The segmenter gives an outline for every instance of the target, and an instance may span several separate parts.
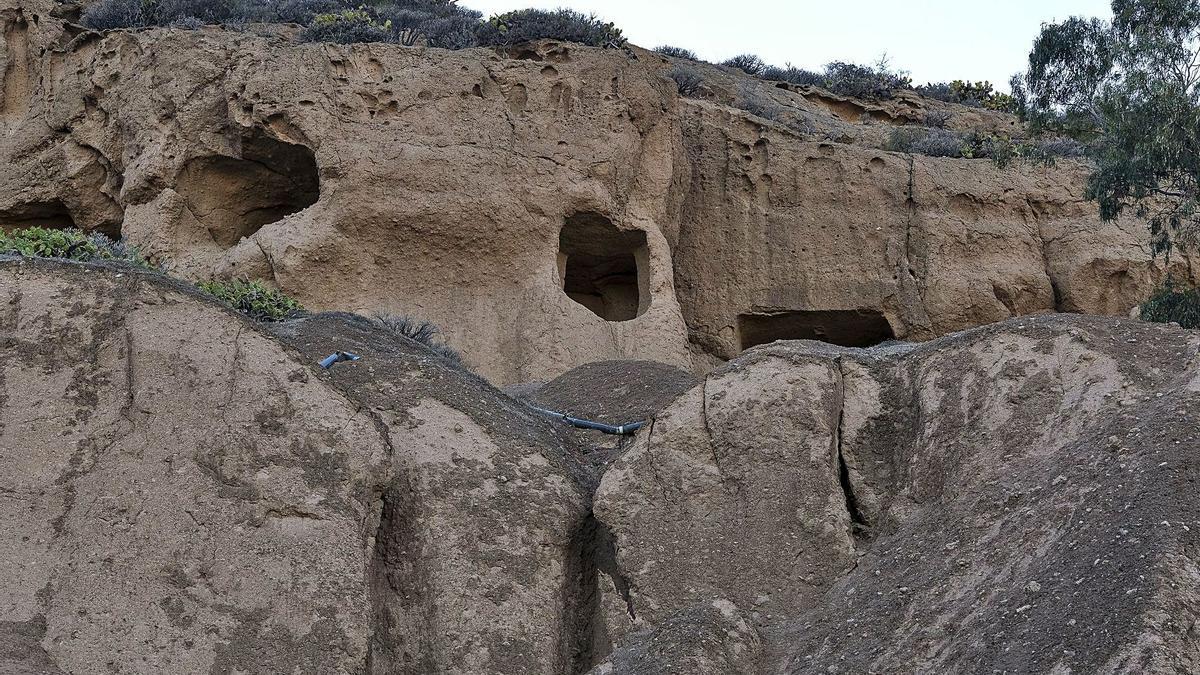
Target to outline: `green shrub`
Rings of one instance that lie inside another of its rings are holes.
[[[265,23],[291,23],[308,26],[317,15],[333,13],[348,8],[345,2],[337,0],[277,0],[259,5],[251,14],[249,20]]]
[[[993,85],[987,81],[972,81],[956,80],[951,82],[930,83],[916,88],[917,92],[923,96],[947,102],[973,107],[1011,112],[1015,112],[1015,102],[1012,96],[994,90]]]
[[[395,37],[389,24],[381,24],[376,21],[374,16],[365,9],[348,9],[337,12],[316,15],[308,27],[301,32],[299,37],[302,42],[327,42],[343,44],[369,42],[395,42]]]
[[[439,337],[442,333],[440,329],[432,323],[407,316],[386,314],[377,314],[374,318],[375,322],[382,327],[394,333],[414,341],[425,347],[438,356],[457,366],[462,366],[462,356]]]
[[[899,127],[892,130],[884,146],[885,150],[938,157],[963,158],[967,149],[965,139],[959,134],[939,128]]]
[[[652,50],[662,55],[674,58],[683,59],[694,61],[701,61],[696,53],[690,50],[678,47],[667,45],[662,45]]]
[[[115,241],[100,233],[89,234],[77,229],[52,229],[40,227],[31,227],[8,232],[0,231],[0,253],[45,258],[58,258],[86,262],[107,261],[124,263],[147,269],[153,268],[141,256],[136,248],[121,241]]]
[[[831,92],[846,96],[869,100],[891,99],[898,90],[911,88],[911,80],[905,72],[891,70],[886,59],[881,59],[875,66],[867,66],[843,62],[834,62],[827,65],[825,69],[823,86]]]
[[[977,159],[991,159],[997,166],[1004,168],[1014,161],[1021,160],[1037,165],[1053,166],[1058,158],[1080,157],[1085,154],[1085,148],[1077,142],[1059,137],[1027,139],[1013,139],[984,133],[974,130],[964,134],[940,128],[898,127],[891,132],[884,146],[886,150],[937,157]]]
[[[808,119],[799,116],[789,109],[751,87],[744,85],[740,88],[736,106],[755,116],[775,122],[802,136],[810,135],[815,132]]]
[[[477,35],[480,44],[492,46],[509,46],[540,39],[553,39],[599,47],[624,47],[627,42],[620,29],[612,23],[602,21],[594,15],[588,15],[568,9],[560,9],[551,11],[535,9],[523,9],[494,16],[478,28]]]
[[[300,40],[342,43],[369,42],[387,42],[408,45],[424,44],[429,46],[456,49],[471,47],[477,44],[475,33],[481,25],[482,13],[457,6],[456,0],[408,0],[374,1],[361,4],[354,0],[100,0],[84,10],[82,22],[91,28],[102,29],[154,26],[171,26],[194,28],[207,24],[241,24],[249,22],[278,23],[298,23],[306,26]]]
[[[81,20],[85,26],[101,30],[119,28],[158,26],[179,26],[191,28],[206,24],[235,23],[253,19],[253,14],[262,7],[256,3],[262,0],[100,0],[89,5],[82,13]]]
[[[939,82],[935,83],[929,83],[916,87],[915,91],[924,97],[947,102],[960,103],[951,87],[951,84],[946,82]]]
[[[881,58],[873,67],[843,62],[833,62],[826,65],[823,73],[817,73],[787,64],[783,67],[767,65],[757,56],[750,54],[742,54],[719,64],[739,69],[752,76],[769,81],[780,81],[802,86],[818,86],[840,95],[871,100],[892,98],[898,90],[911,88],[911,80],[905,72],[891,70],[885,57]]]
[[[740,90],[736,103],[737,107],[751,114],[764,119],[775,121],[779,119],[784,111],[784,107],[749,87],[743,86]]]
[[[1146,321],[1165,323],[1176,323],[1187,329],[1200,328],[1200,289],[1175,290],[1170,279],[1140,306],[1140,317]]]
[[[766,69],[767,66],[762,59],[755,55],[749,54],[742,54],[722,62],[720,65],[741,70],[747,74],[757,77],[761,77]]]
[[[788,63],[784,67],[767,66],[759,76],[763,80],[787,82],[791,84],[802,86],[824,86],[824,77],[817,73],[795,67]]]
[[[1085,156],[1086,147],[1074,140],[1057,137],[1050,137],[1026,139],[1010,139],[1005,137],[983,134],[977,131],[973,131],[966,136],[968,145],[966,157],[991,158],[1001,169],[1017,159],[1035,165],[1054,166],[1058,158],[1071,158]]]
[[[948,111],[927,111],[923,119],[922,124],[927,127],[942,129],[946,128],[953,114]]]
[[[242,313],[257,321],[280,321],[295,317],[304,311],[300,304],[277,290],[269,288],[257,280],[251,281],[236,279],[231,281],[210,281],[197,284],[199,288],[232,309]]]
[[[448,0],[403,0],[376,5],[373,10],[376,21],[388,27],[394,37],[392,41],[406,45],[423,44],[432,47],[452,49],[462,49],[476,46],[479,42],[475,34],[481,24],[482,14],[476,11],[463,8]]]
[[[478,12],[461,8],[448,0],[401,0],[401,1],[339,9],[312,14],[300,36],[301,41],[342,43],[381,42],[400,44],[408,46],[420,45],[453,49],[469,48],[477,45],[475,32],[479,25],[481,16]],[[322,0],[302,0],[308,4],[299,4],[299,0],[295,7],[302,8],[320,7]]]
[[[678,92],[681,96],[688,97],[694,97],[698,94],[703,83],[703,76],[694,68],[678,65],[670,71],[669,76],[676,84]]]
[[[149,18],[143,10],[143,0],[100,0],[87,6],[82,13],[81,21],[84,26],[99,30],[147,26]]]

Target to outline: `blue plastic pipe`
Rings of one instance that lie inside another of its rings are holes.
[[[339,351],[321,360],[318,364],[324,369],[330,369],[334,364],[345,361],[356,361],[361,359],[361,357],[353,353]]]
[[[613,435],[632,435],[646,424],[645,420],[619,425],[611,425],[572,417],[564,414],[533,406],[529,406],[534,410],[542,414],[559,420],[571,426],[578,428],[594,430]]]

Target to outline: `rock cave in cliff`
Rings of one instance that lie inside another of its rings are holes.
[[[847,310],[788,311],[756,314],[742,314],[737,318],[741,350],[779,340],[816,340],[848,347],[868,347],[894,338],[894,333],[886,318],[878,311],[860,310]]]
[[[591,211],[568,216],[560,233],[559,268],[564,292],[573,300],[607,321],[626,321],[641,315],[648,308],[650,301],[647,279],[648,253],[645,233],[639,230],[621,231],[605,216]]]
[[[319,178],[314,153],[308,147],[279,140],[254,127],[246,132],[241,141],[241,157],[206,155],[190,160],[182,169],[176,183],[176,190],[186,201],[190,211],[210,233],[214,241],[222,247],[230,247],[256,232],[263,226],[311,206],[319,199]]]
[[[42,227],[52,229],[66,229],[76,227],[75,221],[66,206],[58,200],[25,203],[16,205],[8,209],[0,210],[0,230],[12,230],[30,227]]]

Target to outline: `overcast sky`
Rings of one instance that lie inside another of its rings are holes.
[[[886,51],[894,67],[909,71],[917,84],[958,79],[988,80],[1007,89],[1007,78],[1024,67],[1030,46],[1041,24],[1077,15],[1111,17],[1110,0],[626,0],[461,0],[461,4],[490,14],[526,7],[552,8],[569,7],[615,22],[633,43],[648,48],[669,44],[691,49],[706,60],[719,61],[739,53],[752,52],[777,66],[789,62],[813,70],[832,60],[872,63]]]

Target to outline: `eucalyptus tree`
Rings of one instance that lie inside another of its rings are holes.
[[[1026,117],[1035,127],[1048,127],[1090,140],[1095,167],[1088,182],[1087,197],[1098,202],[1102,218],[1114,219],[1129,209],[1149,221],[1155,251],[1169,253],[1172,247],[1193,248],[1200,240],[1200,0],[1112,0],[1113,20],[1077,17],[1043,27],[1030,52],[1028,72],[1014,79],[1014,91]]]

